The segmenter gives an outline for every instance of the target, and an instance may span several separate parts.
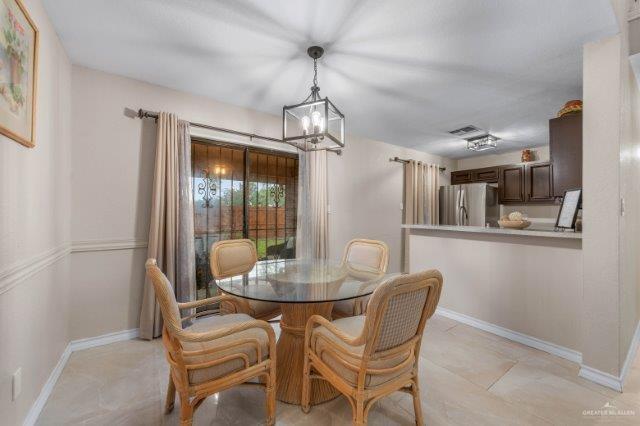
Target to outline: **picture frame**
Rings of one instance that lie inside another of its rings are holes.
[[[578,189],[566,190],[563,196],[561,206],[556,221],[555,228],[560,230],[571,229],[575,229],[575,227],[578,211],[581,205],[582,188]]]
[[[5,136],[29,148],[35,147],[35,134],[38,68],[39,33],[38,29],[21,0],[0,0],[0,134]]]

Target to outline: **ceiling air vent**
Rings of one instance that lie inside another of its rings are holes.
[[[468,125],[455,130],[450,131],[451,134],[457,136],[462,136],[467,135],[471,133],[476,133],[481,131],[482,130],[476,127],[477,126]]]
[[[448,132],[451,134],[460,137],[473,133],[476,133],[481,131],[481,129],[480,129],[475,126],[471,125],[467,125],[467,126],[451,131]]]

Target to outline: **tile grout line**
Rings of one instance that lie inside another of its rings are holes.
[[[512,366],[507,370],[499,377],[493,382],[492,382],[490,386],[486,388],[487,393],[488,392],[491,392],[490,389],[507,374],[518,364],[519,360],[516,360]]]

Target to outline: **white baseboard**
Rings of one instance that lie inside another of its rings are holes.
[[[628,352],[619,377],[601,371],[583,364],[580,369],[579,376],[615,390],[619,392],[623,392],[624,384],[630,369],[637,355],[638,349],[640,342],[640,321],[636,327]]]
[[[582,364],[579,372],[579,376],[585,379],[589,380],[593,382],[620,392],[622,392],[622,383],[620,378]]]
[[[638,350],[640,343],[640,322],[638,322],[626,357],[625,362],[622,369],[620,378],[621,382],[621,387],[624,388],[624,383],[626,379],[630,369],[637,355]]]
[[[129,340],[139,337],[139,329],[131,329],[107,334],[99,336],[71,341],[64,350],[59,360],[42,388],[38,397],[31,407],[23,423],[24,426],[31,426],[35,424],[39,416],[54,388],[57,381],[70,357],[73,352],[85,349],[104,345],[120,341]]]
[[[549,342],[518,332],[481,320],[444,308],[438,306],[436,313],[448,318],[502,337],[543,351],[560,357],[579,364],[582,362],[582,354],[577,351]]]
[[[135,339],[139,336],[139,329],[135,329],[125,330],[94,337],[71,341],[69,345],[71,349],[71,352],[104,345],[120,341]]]
[[[56,365],[42,388],[38,397],[31,407],[23,423],[24,426],[31,426],[35,424],[39,416],[54,388],[56,383],[60,376],[71,354],[70,345],[67,345]]]

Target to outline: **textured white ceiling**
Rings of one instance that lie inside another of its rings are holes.
[[[328,96],[347,116],[347,132],[454,158],[471,156],[463,141],[446,133],[467,124],[479,126],[502,138],[498,152],[548,143],[547,121],[568,100],[581,97],[582,45],[618,31],[609,0],[396,0],[392,1],[362,0],[259,0],[249,1],[227,0],[42,0],[73,62],[94,68],[280,115],[282,106],[304,100],[312,80],[312,63],[305,51],[310,44],[324,45],[326,52],[319,65],[320,94]]]

